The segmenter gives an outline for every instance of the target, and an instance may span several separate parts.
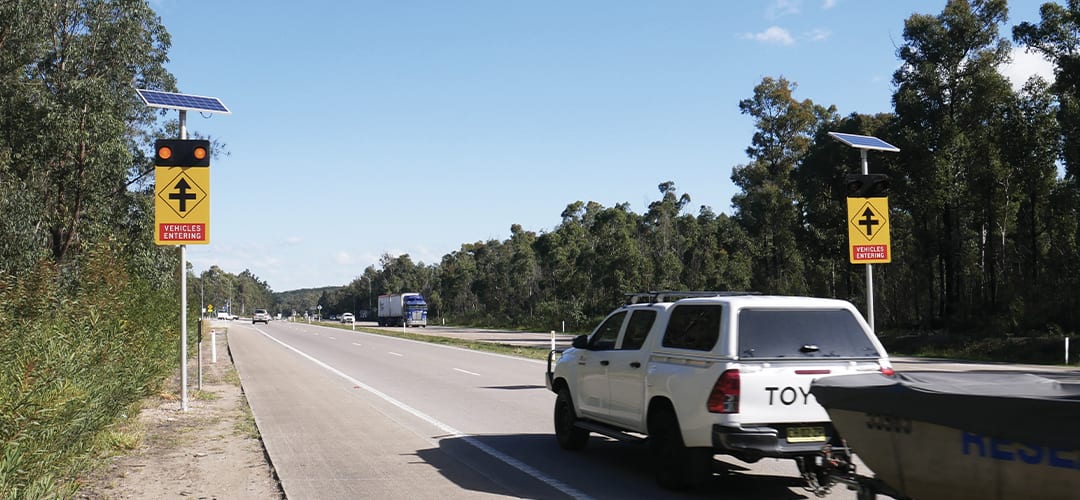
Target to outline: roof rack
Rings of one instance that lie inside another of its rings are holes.
[[[654,291],[630,293],[623,294],[627,297],[627,304],[634,304],[646,302],[650,303],[665,302],[676,300],[681,298],[702,297],[734,296],[747,295],[759,295],[759,292],[749,291],[680,291],[666,290],[664,291]]]

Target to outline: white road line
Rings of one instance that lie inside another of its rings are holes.
[[[400,357],[402,357],[405,355],[396,352],[390,351],[389,350],[388,354]]]
[[[538,470],[481,442],[472,436],[464,433],[356,379],[340,371],[296,348],[256,328],[261,334],[285,347],[354,385],[365,390],[389,403],[438,428],[447,434],[442,439],[450,437],[459,438],[492,457],[524,473],[573,498],[580,500],[589,500],[593,498],[582,492],[577,490],[557,479],[550,477]]]
[[[462,369],[458,368],[452,368],[456,371],[467,374],[476,376],[480,376],[480,374]]]
[[[360,347],[363,345],[358,343],[353,342],[352,345],[359,347]]]

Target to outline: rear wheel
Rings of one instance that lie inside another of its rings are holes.
[[[689,448],[685,446],[677,418],[673,410],[666,408],[661,408],[654,411],[649,420],[649,444],[653,470],[658,484],[665,488],[675,490],[687,489],[700,485],[711,475],[712,452],[711,448]]]
[[[585,447],[589,436],[589,432],[574,425],[577,419],[569,388],[563,387],[558,393],[554,408],[554,424],[556,437],[560,446],[564,449],[571,450],[580,450]]]

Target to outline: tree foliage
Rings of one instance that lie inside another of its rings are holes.
[[[149,5],[139,0],[73,0],[58,2],[39,0],[17,0],[0,3],[0,180],[5,186],[0,199],[7,223],[0,226],[0,239],[3,243],[3,271],[16,272],[44,253],[61,265],[73,261],[82,242],[113,234],[143,236],[131,225],[146,224],[145,193],[127,189],[134,172],[141,172],[147,163],[144,153],[148,132],[156,122],[156,114],[139,102],[134,88],[174,88],[174,79],[164,68],[170,38]],[[148,251],[144,240],[129,239],[142,253]]]

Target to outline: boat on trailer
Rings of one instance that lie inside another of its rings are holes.
[[[1080,373],[1043,373],[988,371],[966,372],[912,371],[885,375],[877,372],[819,378],[811,385],[811,393],[825,409],[848,446],[876,475],[873,479],[855,475],[846,450],[824,450],[825,459],[838,473],[836,478],[857,490],[860,499],[871,499],[880,493],[899,498],[923,500],[950,499],[1080,499]]]

